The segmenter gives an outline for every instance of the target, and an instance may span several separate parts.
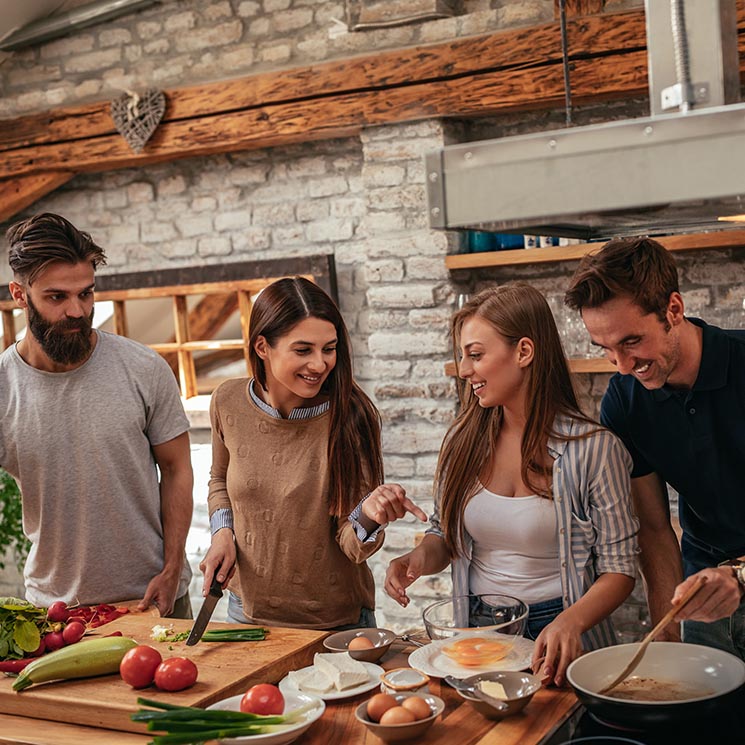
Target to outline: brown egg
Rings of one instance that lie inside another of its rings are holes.
[[[394,725],[407,724],[416,721],[415,715],[410,711],[402,706],[394,706],[387,710],[382,716],[379,723],[383,725]]]
[[[417,696],[413,696],[405,699],[402,703],[402,707],[408,710],[414,715],[416,720],[424,719],[432,715],[432,711],[428,703],[423,699]]]
[[[375,646],[373,642],[368,638],[364,636],[359,636],[353,638],[348,644],[348,650],[360,650],[371,649]]]
[[[371,697],[367,703],[367,714],[370,719],[375,722],[379,722],[382,716],[391,708],[396,706],[396,699],[388,694],[380,693]]]

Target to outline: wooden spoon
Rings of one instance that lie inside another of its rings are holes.
[[[601,695],[605,694],[616,687],[631,674],[638,665],[642,658],[648,646],[662,629],[668,625],[673,619],[676,614],[691,600],[706,582],[706,577],[699,577],[684,595],[678,604],[674,605],[642,641],[633,657],[620,674],[610,683],[597,692]]]

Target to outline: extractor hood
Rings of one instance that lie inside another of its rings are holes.
[[[433,228],[486,230],[595,239],[628,235],[691,232],[742,226],[742,222],[722,222],[720,218],[745,214],[745,104],[733,103],[739,100],[739,68],[735,0],[646,0],[651,117],[448,146],[426,157],[430,224]]]

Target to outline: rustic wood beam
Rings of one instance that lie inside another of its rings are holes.
[[[278,72],[271,72],[228,81],[222,81],[166,91],[168,104],[162,124],[218,116],[231,112],[369,91],[382,91],[434,81],[454,80],[480,72],[554,63],[562,57],[559,24],[552,23],[531,27],[526,27],[430,45],[379,53]],[[116,134],[109,112],[110,102],[102,101],[92,104],[63,108],[10,120],[0,120],[0,150],[13,149],[28,145],[89,138]],[[570,57],[596,55],[645,47],[645,27],[643,11],[633,11],[597,19],[584,19],[570,24]]]
[[[15,177],[10,176],[0,182],[0,222],[7,220],[46,194],[70,180],[74,176],[74,172],[56,171],[48,171],[45,168],[45,172]]]
[[[565,10],[567,18],[597,14],[602,13],[605,4],[604,0],[565,0]],[[554,17],[558,19],[560,16],[560,8],[561,0],[554,0]]]

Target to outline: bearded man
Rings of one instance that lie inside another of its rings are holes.
[[[155,604],[162,615],[191,618],[188,586],[191,574],[185,555],[185,542],[192,515],[192,474],[187,423],[173,371],[154,351],[131,340],[93,328],[95,269],[106,261],[104,251],[86,234],[58,215],[42,213],[11,226],[7,232],[9,263],[14,275],[9,290],[17,306],[26,312],[27,334],[0,355],[0,465],[17,479],[22,493],[23,528],[32,545],[24,573],[27,600],[42,608],[57,600],[85,605],[139,599],[141,609]]]

